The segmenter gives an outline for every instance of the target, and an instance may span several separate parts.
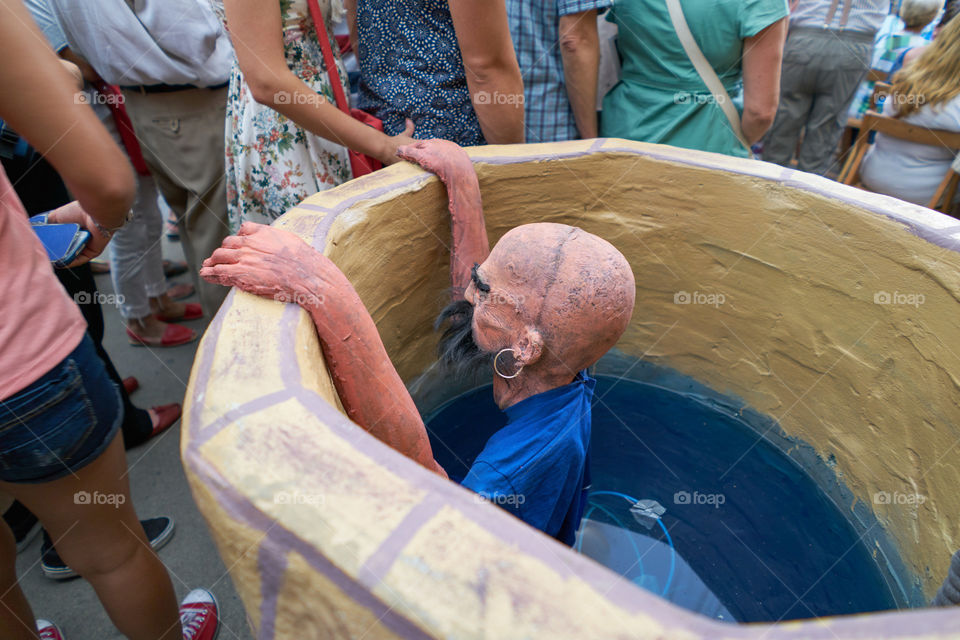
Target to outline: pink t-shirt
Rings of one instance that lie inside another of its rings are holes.
[[[25,211],[5,173],[0,166],[0,399],[5,399],[36,381],[71,353],[79,344],[86,330],[86,323],[77,305],[71,300],[55,275],[42,244],[31,228]]]

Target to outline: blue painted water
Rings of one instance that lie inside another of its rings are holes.
[[[717,619],[744,622],[773,621],[894,609],[896,604],[874,559],[844,515],[803,470],[744,422],[692,397],[649,384],[597,375],[591,448],[593,482],[589,507],[575,548],[641,586],[681,606]],[[490,385],[467,392],[442,406],[427,421],[435,457],[453,477],[463,477],[491,434],[504,425],[505,417],[494,404]],[[648,501],[630,511],[637,501]]]

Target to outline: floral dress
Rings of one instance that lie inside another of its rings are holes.
[[[231,231],[235,233],[244,220],[268,224],[312,194],[334,187],[352,178],[348,152],[345,147],[310,133],[270,107],[256,102],[235,60],[230,78],[225,131],[227,198]],[[284,48],[287,65],[298,77],[332,104],[336,104],[316,33],[306,0],[278,0],[282,18]],[[344,16],[343,0],[318,0],[327,22],[323,30],[331,42],[345,94],[349,95],[346,72],[342,65],[330,25]],[[226,28],[222,0],[208,0]]]

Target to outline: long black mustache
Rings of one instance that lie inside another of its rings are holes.
[[[482,368],[491,370],[495,353],[481,350],[474,340],[472,330],[473,306],[465,300],[457,300],[446,306],[440,313],[434,324],[434,329],[439,330],[446,325],[438,343],[437,352],[438,358],[455,376],[471,376]]]

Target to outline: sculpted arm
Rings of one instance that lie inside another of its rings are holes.
[[[234,286],[263,297],[296,300],[311,316],[315,324],[327,364],[342,403],[349,418],[385,443],[429,469],[446,477],[445,471],[434,460],[424,424],[410,396],[388,357],[373,321],[349,281],[331,261],[291,233],[275,228],[248,222],[242,226],[237,236],[228,237],[220,249],[204,262],[200,275],[209,281],[228,286]]]
[[[469,158],[462,148],[452,142],[434,139],[416,143],[398,148],[398,154],[401,158],[418,164],[425,169],[437,175],[446,186],[451,220],[452,240],[450,264],[453,300],[461,300],[471,280],[471,271],[474,264],[483,263],[491,252],[486,231],[477,175]]]

